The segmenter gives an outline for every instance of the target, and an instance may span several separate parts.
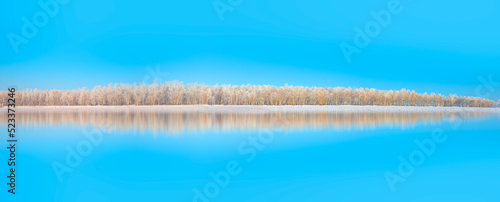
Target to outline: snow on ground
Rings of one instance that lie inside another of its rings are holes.
[[[245,105],[162,105],[140,106],[130,105],[128,106],[42,106],[38,107],[18,106],[14,110],[19,111],[79,111],[83,110],[88,111],[103,111],[101,110],[121,112],[122,111],[160,112],[227,112],[250,113],[286,112],[483,112],[500,113],[500,108],[483,108],[461,107],[428,107],[406,106],[364,106],[342,105],[319,106],[315,105],[285,106],[267,106]],[[8,111],[6,107],[0,108],[0,112]]]

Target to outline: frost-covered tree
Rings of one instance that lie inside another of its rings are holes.
[[[98,105],[190,105],[197,104],[220,105],[372,105],[395,106],[447,106],[470,107],[498,107],[500,100],[498,102],[478,97],[467,97],[454,95],[444,96],[440,94],[421,94],[406,89],[385,91],[365,88],[345,88],[341,87],[329,88],[294,86],[287,85],[279,87],[267,85],[218,85],[212,86],[196,84],[185,85],[177,80],[160,84],[156,82],[149,85],[143,84],[110,84],[105,87],[97,86],[90,90],[84,88],[76,90],[44,90],[30,89],[16,92],[16,105],[37,106],[78,105],[82,106],[89,105],[93,106]],[[0,106],[6,106],[8,91],[0,91]]]

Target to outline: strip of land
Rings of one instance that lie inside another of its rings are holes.
[[[459,107],[430,107],[408,106],[365,106],[343,105],[331,105],[327,106],[307,105],[264,106],[248,105],[157,105],[143,106],[130,105],[126,106],[41,106],[37,107],[27,106],[17,106],[14,110],[24,112],[34,111],[41,112],[51,112],[58,111],[62,112],[75,111],[99,111],[122,112],[132,111],[151,112],[202,112],[225,113],[231,112],[238,113],[259,113],[282,112],[302,112],[306,113],[331,112],[369,113],[374,112],[475,112],[496,113],[500,113],[500,108]],[[0,112],[8,111],[6,107],[0,108]]]

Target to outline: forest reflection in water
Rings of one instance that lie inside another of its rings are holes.
[[[202,112],[190,111],[186,112],[144,111],[101,111],[97,110],[87,111],[83,110],[65,111],[43,111],[21,111],[16,113],[16,123],[22,126],[33,127],[47,126],[54,127],[71,125],[81,127],[92,127],[114,131],[138,131],[142,133],[149,131],[154,133],[181,134],[186,131],[255,131],[263,129],[283,129],[288,131],[301,130],[350,130],[375,129],[379,127],[410,128],[420,124],[439,124],[444,121],[455,121],[460,119],[462,121],[483,119],[494,114],[485,112],[276,112],[255,113],[251,112]],[[0,121],[7,122],[6,116],[1,116]]]

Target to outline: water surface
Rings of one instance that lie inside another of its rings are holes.
[[[498,148],[500,127],[498,114],[482,113],[320,113],[216,113],[196,112],[168,113],[136,112],[79,112],[20,112],[17,119],[18,137],[17,195],[13,199],[3,191],[2,198],[8,197],[9,201],[197,201],[270,201],[499,201],[496,189],[500,186],[500,152]],[[397,171],[401,164],[400,156],[409,162],[414,171],[403,173],[410,175],[403,176]],[[396,174],[403,179],[392,186],[386,180],[387,173]],[[428,154],[414,142],[434,142]],[[5,117],[2,117],[0,130],[6,131]],[[418,152],[425,154],[423,159],[411,158]],[[7,149],[1,149],[1,156],[8,157]],[[440,143],[434,140],[435,135],[441,137]],[[214,180],[213,175],[220,177]]]

